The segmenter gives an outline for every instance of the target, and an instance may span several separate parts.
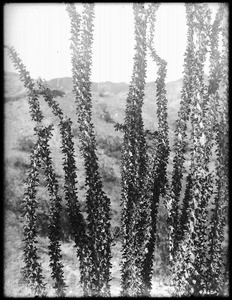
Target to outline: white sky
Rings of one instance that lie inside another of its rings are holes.
[[[60,3],[16,3],[4,5],[4,44],[14,46],[27,68],[33,78],[41,77],[48,80],[53,78],[71,76],[70,28],[70,23],[68,15],[65,5]],[[134,25],[132,3],[96,3],[95,8],[93,55],[92,81],[97,82],[105,81],[120,82],[130,82],[132,73],[134,49]],[[185,16],[185,8],[184,3],[162,3],[157,12],[157,17],[155,37],[155,46],[158,54],[168,62],[167,71],[167,82],[176,80],[182,77],[184,54],[186,46],[186,36],[187,30]],[[156,80],[156,66],[149,58],[147,72],[147,82]],[[4,70],[15,72],[15,69],[6,54],[4,57]],[[211,7],[214,13],[218,5],[216,3],[210,3]]]

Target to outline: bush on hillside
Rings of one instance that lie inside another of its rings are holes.
[[[31,152],[33,149],[35,144],[33,140],[32,141],[31,137],[25,136],[21,138],[18,141],[18,150],[31,153]]]
[[[100,137],[100,135],[97,139],[97,147],[103,149],[105,153],[107,156],[115,158],[119,160],[121,159],[121,150],[122,142],[120,138],[118,137],[106,136],[108,137]]]

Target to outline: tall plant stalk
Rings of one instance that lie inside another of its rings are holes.
[[[191,106],[192,99],[195,86],[194,85],[194,74],[193,76],[194,68],[194,29],[193,25],[194,19],[194,15],[192,11],[190,6],[186,6],[187,22],[188,27],[187,36],[187,46],[185,54],[184,63],[184,71],[183,84],[181,92],[181,96],[180,107],[178,113],[178,117],[175,123],[175,134],[173,150],[174,149],[173,167],[171,183],[171,191],[172,202],[170,202],[171,207],[170,210],[169,225],[171,229],[170,260],[172,262],[174,261],[175,253],[177,248],[180,241],[180,234],[182,237],[182,230],[179,223],[180,219],[180,199],[182,187],[182,183],[186,169],[184,164],[186,160],[186,156],[184,154],[187,147],[187,128],[190,116]]]
[[[167,167],[169,152],[168,130],[167,115],[167,97],[166,93],[165,80],[167,69],[167,63],[162,59],[159,56],[156,52],[154,46],[154,36],[156,17],[156,12],[160,4],[155,4],[150,4],[148,8],[148,24],[150,28],[148,40],[147,42],[151,57],[158,67],[158,76],[156,80],[156,100],[157,104],[158,134],[156,147],[153,151],[150,164],[151,168],[148,177],[148,187],[150,200],[151,218],[151,228],[150,237],[143,270],[144,277],[144,281],[146,288],[146,294],[149,295],[152,284],[153,263],[157,229],[157,222],[158,208],[160,197],[165,195],[165,188],[167,184]]]
[[[226,254],[223,248],[224,235],[227,216],[228,204],[228,151],[229,147],[228,142],[228,30],[227,25],[223,25],[223,21],[228,24],[228,20],[226,14],[226,4],[220,4],[220,5],[213,24],[211,34],[211,55],[209,91],[212,107],[217,107],[217,111],[211,111],[216,137],[215,136],[216,155],[217,159],[215,163],[216,174],[216,189],[211,214],[209,234],[210,240],[208,262],[208,293],[212,295],[223,295],[223,289],[227,279],[224,273],[226,268],[224,264]],[[222,39],[222,55],[220,55],[219,49],[219,44],[220,32]],[[219,87],[221,86],[222,92],[219,94]]]
[[[206,117],[204,107],[207,95],[207,90],[204,81],[204,66],[209,40],[211,16],[207,4],[187,4],[186,9],[188,19],[192,21],[188,24],[192,28],[193,56],[193,61],[191,79],[195,88],[192,92],[191,97],[191,105],[190,118],[192,131],[191,132],[191,162],[190,169],[191,183],[187,183],[188,195],[188,205],[185,212],[188,216],[186,232],[182,236],[184,235],[184,240],[177,239],[177,246],[176,265],[174,269],[175,275],[174,275],[177,293],[189,295],[201,295],[205,293],[207,272],[206,259],[209,240],[207,234],[207,225],[208,213],[207,209],[210,197],[212,196],[212,183],[208,164],[211,154],[206,147],[207,143],[207,135],[205,132]],[[188,255],[183,252],[187,250]]]
[[[41,95],[43,95],[44,99],[52,110],[53,114],[59,118],[59,125],[61,137],[62,144],[61,148],[64,156],[63,160],[63,167],[65,175],[65,182],[64,187],[67,210],[69,216],[69,220],[71,225],[71,232],[74,237],[75,243],[77,250],[77,256],[79,260],[80,266],[80,281],[82,285],[84,295],[88,295],[87,294],[89,287],[88,262],[89,254],[87,246],[89,238],[87,234],[87,227],[86,222],[82,214],[80,209],[80,205],[77,194],[76,183],[76,177],[77,179],[76,171],[76,167],[75,158],[73,137],[72,132],[72,122],[70,118],[64,117],[63,113],[58,104],[54,99],[51,91],[48,87],[46,83],[40,80],[38,84]]]
[[[29,217],[32,221],[32,225],[34,228],[36,219],[34,213],[35,207],[31,206],[32,205],[35,192],[34,187],[37,182],[37,170],[33,168],[37,162],[44,170],[44,175],[47,186],[49,192],[50,202],[49,231],[49,238],[50,242],[49,244],[50,266],[52,270],[52,277],[55,283],[54,287],[58,296],[64,296],[65,292],[64,291],[66,287],[63,276],[63,265],[61,262],[62,257],[60,248],[61,232],[60,218],[61,206],[61,198],[58,194],[58,184],[55,173],[53,169],[48,142],[51,136],[51,127],[43,128],[42,123],[41,124],[43,117],[39,102],[39,94],[33,81],[30,76],[29,72],[27,71],[18,54],[13,47],[7,47],[9,56],[13,62],[15,67],[20,72],[20,78],[23,82],[27,90],[28,99],[32,121],[36,122],[35,132],[37,136],[37,143],[38,150],[35,156],[31,156],[32,161],[30,170],[28,176],[28,185],[24,200],[25,205],[27,208],[32,207],[32,211],[28,211]],[[25,262],[30,254],[31,248],[27,247],[27,243],[26,241],[24,250]],[[27,230],[28,225],[24,228],[25,242],[30,234]],[[33,182],[31,182],[31,172],[33,172]],[[34,255],[35,264],[37,259],[35,253]],[[32,198],[26,197],[31,194]],[[41,278],[38,278],[38,282],[40,282]],[[31,274],[32,278],[34,275],[32,272]],[[32,242],[32,249],[33,247],[33,240]],[[34,264],[31,260],[32,265]],[[34,249],[36,251],[35,246]]]
[[[142,2],[141,4],[133,4],[135,27],[135,49],[133,73],[126,102],[126,107],[124,125],[124,137],[122,151],[121,179],[122,185],[122,219],[121,217],[123,237],[122,248],[121,278],[122,296],[142,296],[145,292],[144,279],[142,274],[147,250],[147,245],[150,235],[150,203],[146,196],[146,186],[147,160],[146,145],[143,121],[142,116],[142,108],[144,95],[146,72],[146,57],[147,47],[146,42],[147,14]]]
[[[92,122],[92,107],[91,82],[90,78],[91,74],[92,56],[93,28],[94,8],[94,4],[83,4],[83,11],[81,19],[73,4],[69,4],[67,8],[71,21],[71,28],[72,42],[71,46],[72,52],[72,67],[74,92],[75,94],[81,147],[81,151],[84,158],[84,162],[86,174],[86,181],[87,191],[86,195],[87,209],[87,230],[89,238],[88,245],[89,261],[90,275],[89,279],[91,283],[87,294],[90,296],[110,296],[110,288],[109,283],[110,279],[111,257],[111,251],[110,247],[111,243],[110,224],[110,199],[105,195],[99,172],[98,159],[96,153],[96,143],[94,131],[94,126]]]
[[[23,211],[22,215],[23,221],[23,244],[24,242],[23,248],[24,266],[22,269],[22,276],[27,285],[31,287],[35,295],[40,296],[45,295],[45,286],[43,273],[41,261],[40,263],[39,258],[37,245],[38,243],[36,226],[37,216],[36,212],[38,205],[36,197],[37,191],[37,187],[39,184],[38,178],[40,165],[39,148],[38,142],[34,148],[32,153],[30,157],[30,167],[27,174],[26,188],[24,192],[24,197],[21,205]]]

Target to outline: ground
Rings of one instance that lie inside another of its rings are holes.
[[[7,297],[31,297],[30,291],[21,280],[20,271],[23,266],[22,245],[22,237],[18,226],[14,226],[7,221],[5,228],[5,241],[4,274],[4,295]],[[66,297],[81,297],[82,295],[81,288],[79,282],[79,278],[78,261],[75,254],[74,242],[62,242],[62,250],[64,269],[64,275],[67,286]],[[115,297],[119,296],[121,291],[120,284],[120,248],[119,244],[112,247],[112,268],[111,295]],[[48,296],[51,297],[55,296],[52,286],[52,281],[50,275],[48,249],[47,250],[48,239],[39,237],[39,253],[42,262],[44,274],[47,284]],[[171,289],[164,281],[162,277],[153,277],[151,296],[154,297],[170,297]],[[9,217],[13,220],[13,216],[7,216]]]

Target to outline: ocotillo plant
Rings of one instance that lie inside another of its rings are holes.
[[[188,229],[188,221],[190,217],[189,204],[191,200],[191,196],[192,184],[191,174],[188,174],[187,178],[186,179],[186,185],[185,192],[183,200],[182,207],[180,214],[179,221],[179,226],[178,239],[180,243],[184,238],[184,236]]]
[[[193,203],[193,209],[192,213],[195,220],[190,221],[189,225],[194,227],[194,232],[190,235],[193,240],[194,249],[189,249],[193,251],[194,260],[193,258],[194,274],[191,278],[194,295],[199,295],[204,293],[206,283],[205,279],[206,273],[206,257],[208,245],[207,226],[208,213],[207,209],[210,198],[212,194],[212,183],[208,165],[210,153],[209,154],[206,147],[207,141],[207,135],[205,132],[205,126],[207,119],[203,109],[205,100],[207,96],[207,89],[204,80],[204,66],[206,59],[206,54],[208,50],[209,42],[211,14],[207,4],[194,5],[194,21],[198,21],[198,25],[194,25],[195,49],[194,53],[195,65],[194,63],[195,71],[193,77],[195,87],[192,99],[191,108],[191,114],[190,118],[192,131],[191,132],[191,175],[192,185],[190,201]]]
[[[210,66],[209,83],[207,93],[202,104],[202,108],[204,115],[204,130],[206,137],[204,152],[205,153],[204,157],[205,161],[204,164],[206,168],[209,163],[212,153],[212,149],[216,142],[215,137],[218,132],[217,127],[218,122],[219,118],[218,116],[220,109],[220,104],[219,87],[222,76],[223,70],[221,64],[220,52],[218,48],[219,44],[219,34],[221,30],[221,23],[223,16],[224,7],[222,5],[216,15],[215,20],[212,26],[210,36]],[[179,241],[182,239],[187,229],[186,225],[188,220],[189,216],[188,217],[189,210],[188,206],[190,201],[191,193],[192,188],[190,186],[192,183],[190,173],[187,178],[186,188],[180,220],[179,227]],[[212,185],[213,181],[213,176],[215,179],[215,174],[214,174],[208,170],[208,181],[206,190],[207,194],[204,195],[209,198],[208,199],[212,198],[213,193],[213,189]],[[217,249],[212,244],[217,241],[209,234],[209,242],[212,248],[210,253],[214,253],[213,248]],[[208,287],[207,286],[208,291],[213,290],[208,286],[211,286],[212,280],[212,275],[211,278],[205,281]],[[211,258],[209,260],[208,272],[210,273],[212,268],[210,267],[212,259],[210,255],[206,256]],[[214,225],[217,218],[214,213],[213,221]],[[217,208],[216,211],[220,211]]]
[[[51,154],[50,156],[51,151],[50,151],[48,143],[50,136],[43,133],[40,139],[41,154],[42,158],[42,169],[44,169],[44,175],[49,194],[50,200],[50,210],[49,235],[50,243],[48,247],[49,248],[50,262],[50,266],[52,270],[52,278],[54,279],[55,283],[54,287],[59,298],[65,296],[65,291],[64,293],[66,287],[63,274],[63,265],[61,261],[62,258],[60,246],[61,236],[61,217],[60,215],[62,207],[61,203],[62,199],[59,195],[59,185],[53,168]]]
[[[216,154],[217,158],[215,166],[216,172],[216,190],[214,198],[211,218],[210,223],[210,229],[209,233],[210,243],[208,261],[208,293],[212,295],[219,295],[223,293],[223,288],[225,284],[224,269],[223,262],[225,253],[223,253],[222,243],[224,239],[224,235],[225,223],[228,205],[228,123],[228,105],[227,101],[228,97],[228,36],[227,27],[222,25],[223,18],[226,21],[226,8],[225,4],[221,4],[215,18],[212,28],[211,35],[211,41],[210,78],[209,87],[210,99],[217,108],[213,118],[216,137],[215,141],[216,147]],[[219,34],[220,32],[223,39],[223,45],[222,57],[218,49],[219,43]],[[221,82],[222,94],[219,95],[219,88]]]
[[[84,77],[86,81],[81,91],[81,97],[83,106],[79,113],[80,127],[87,123],[86,131],[82,138],[82,149],[85,160],[86,172],[86,182],[89,187],[87,196],[88,228],[86,226],[83,217],[80,213],[75,188],[75,166],[73,154],[73,145],[71,133],[71,121],[63,119],[63,114],[59,107],[52,97],[51,91],[41,81],[39,84],[39,91],[52,109],[54,114],[60,118],[60,128],[62,139],[62,150],[65,155],[64,169],[65,173],[65,194],[67,202],[69,216],[72,226],[76,244],[78,247],[78,254],[80,258],[81,282],[83,286],[84,294],[88,296],[93,295],[109,295],[110,266],[110,245],[109,200],[102,190],[102,185],[98,169],[97,158],[95,152],[95,141],[91,119],[91,107],[85,107],[86,101],[90,103],[91,100],[89,74],[90,76],[90,62],[92,35],[92,29],[93,5],[84,5],[82,36],[82,44],[81,49],[87,49],[84,55],[78,58],[79,65],[84,65],[86,73],[78,75],[81,82]],[[60,230],[59,215],[61,198],[57,195],[58,187],[51,165],[50,153],[48,147],[47,141],[43,140],[41,145],[43,153],[42,154],[45,177],[51,197],[51,220],[55,226],[51,226],[51,235],[50,233],[51,245],[50,252],[51,258],[51,266],[53,270],[52,277],[56,276],[56,288],[60,296],[64,295],[61,290],[64,285],[60,279],[63,275],[62,271],[62,265],[59,261],[61,257],[57,250],[60,245],[56,243]],[[16,68],[24,68],[21,77],[23,80],[27,80],[27,72],[15,54],[16,63]],[[35,86],[30,82],[27,87],[32,94],[36,91]],[[86,146],[86,138],[88,141],[89,133],[92,137]],[[55,258],[57,262],[57,267],[52,262]],[[77,92],[79,91],[78,86],[74,84]],[[39,118],[41,114],[35,113],[36,117]],[[40,105],[35,100],[33,105]],[[86,30],[89,34],[86,41]],[[78,20],[74,20],[73,24],[78,23]],[[89,237],[86,233],[87,228],[89,232]],[[96,212],[98,212],[98,217],[96,220]],[[72,34],[76,30],[72,28]],[[77,56],[73,57],[73,63]],[[74,72],[74,83],[76,78]],[[78,67],[75,71],[79,71]],[[56,275],[54,269],[54,268],[56,268]],[[53,233],[52,228],[55,230]]]
[[[82,156],[83,154],[86,174],[86,180],[87,192],[86,196],[87,208],[87,224],[89,239],[89,245],[90,257],[89,257],[91,289],[88,295],[105,296],[110,296],[109,282],[110,280],[111,255],[110,244],[111,244],[110,225],[110,201],[103,191],[103,187],[99,172],[98,160],[96,154],[96,143],[94,131],[94,126],[91,119],[92,112],[91,111],[92,106],[91,99],[91,84],[90,77],[91,73],[92,55],[93,28],[94,8],[94,4],[84,4],[82,15],[81,19],[73,4],[69,4],[67,8],[71,21],[71,36],[72,42],[71,46],[72,52],[72,63],[73,83],[76,100],[77,113],[80,137]]]
[[[88,263],[89,256],[90,254],[88,248],[88,240],[86,222],[80,210],[80,205],[77,194],[76,185],[76,168],[74,154],[74,146],[71,126],[72,122],[68,117],[64,117],[63,113],[59,106],[59,104],[55,101],[52,93],[45,82],[40,80],[38,83],[39,90],[44,99],[52,109],[53,114],[59,118],[59,125],[61,137],[62,144],[61,148],[64,155],[63,162],[63,167],[65,175],[65,181],[64,188],[68,214],[71,226],[71,233],[74,235],[75,245],[77,248],[77,254],[80,264],[80,281],[82,285],[84,295],[88,295],[89,286],[90,278],[89,280]]]
[[[187,125],[189,120],[190,112],[190,108],[194,87],[193,77],[194,51],[194,45],[193,40],[194,36],[193,23],[193,14],[190,10],[189,5],[186,8],[188,30],[187,33],[187,48],[185,53],[184,66],[184,71],[183,84],[181,94],[180,108],[178,112],[178,117],[175,123],[175,134],[173,150],[174,150],[173,167],[171,184],[172,202],[170,210],[170,219],[169,217],[170,227],[172,232],[171,237],[171,253],[170,261],[173,261],[175,253],[179,240],[179,216],[180,198],[182,186],[183,175],[185,171],[185,167],[184,165],[185,159],[184,150],[187,146]]]
[[[158,130],[157,143],[156,147],[153,151],[151,161],[149,164],[151,167],[148,177],[148,186],[151,209],[151,229],[149,243],[143,270],[144,282],[147,290],[145,294],[149,294],[151,287],[151,283],[153,267],[154,251],[156,238],[158,206],[159,204],[160,196],[165,194],[165,188],[167,184],[167,172],[166,174],[169,151],[168,131],[167,114],[167,98],[166,93],[165,80],[167,69],[166,70],[167,63],[159,57],[154,48],[154,34],[156,18],[156,12],[160,4],[150,4],[147,9],[148,11],[148,23],[150,31],[147,42],[151,57],[158,67],[158,76],[156,80],[156,99],[157,107]]]
[[[25,266],[23,268],[22,272],[22,276],[25,281],[32,289],[34,294],[38,296],[45,294],[45,287],[44,278],[42,274],[42,266],[39,260],[39,258],[36,245],[38,244],[36,226],[37,217],[36,212],[38,204],[36,199],[37,187],[39,183],[38,177],[39,173],[38,171],[40,167],[39,146],[37,142],[31,155],[30,160],[30,169],[28,170],[26,186],[22,203],[23,215],[22,213],[23,223],[23,232],[24,240],[23,238],[24,245],[23,249],[24,261]]]
[[[133,4],[135,25],[135,49],[133,73],[126,102],[125,120],[122,127],[124,131],[124,137],[122,151],[121,179],[122,185],[122,217],[121,217],[123,237],[122,248],[121,281],[122,296],[139,296],[144,295],[145,291],[142,272],[143,270],[147,243],[149,238],[150,220],[150,204],[148,199],[146,199],[146,188],[147,158],[144,128],[142,117],[142,109],[144,93],[146,73],[146,55],[147,49],[146,40],[147,14],[143,4]]]
[[[24,280],[25,278],[27,283],[34,291],[35,295],[42,295],[45,291],[45,285],[43,281],[42,268],[37,251],[36,245],[38,241],[37,242],[36,222],[37,218],[36,213],[37,201],[36,197],[38,182],[38,170],[40,166],[39,151],[39,146],[37,142],[30,159],[30,169],[28,170],[27,185],[22,203],[24,224],[23,229],[24,242],[23,249],[25,266],[22,271]],[[38,99],[38,94],[33,91],[34,83],[32,82],[26,69],[14,48],[6,46],[10,57],[16,69],[20,69],[20,78],[24,81],[27,88],[27,93],[30,110],[30,114],[33,122],[34,120],[39,128],[39,126],[43,117]]]
[[[204,83],[204,66],[210,33],[210,12],[206,4],[189,4],[186,8],[189,24],[193,31],[193,49],[192,82],[195,87],[192,91],[190,108],[191,132],[191,161],[190,170],[185,197],[188,196],[188,205],[186,205],[186,199],[184,199],[184,204],[185,214],[188,218],[185,222],[185,226],[186,232],[182,232],[181,236],[184,236],[182,243],[178,237],[177,242],[177,249],[176,264],[174,270],[175,283],[177,293],[188,295],[192,294],[197,295],[205,294],[207,289],[207,260],[206,260],[209,242],[207,231],[207,224],[208,214],[207,207],[213,192],[211,176],[208,164],[211,154],[207,140],[209,136],[205,130],[209,130],[209,126],[206,114],[204,108],[208,96],[206,87]],[[179,229],[183,231],[184,227]]]
[[[49,233],[49,238],[50,242],[49,246],[50,264],[52,271],[52,277],[55,283],[54,287],[58,296],[64,296],[65,284],[63,277],[63,266],[60,260],[62,259],[60,246],[61,232],[60,216],[61,208],[61,198],[58,194],[58,184],[52,164],[48,142],[51,132],[51,128],[46,129],[41,129],[43,116],[40,108],[38,96],[39,97],[35,84],[31,78],[29,73],[16,52],[13,47],[7,47],[9,55],[15,67],[20,72],[20,77],[24,84],[27,90],[28,99],[32,121],[36,122],[35,132],[37,136],[38,147],[38,151],[35,156],[30,157],[36,161],[31,162],[32,167],[37,163],[40,164],[44,170],[44,176],[48,188],[50,200],[50,210]],[[28,181],[27,193],[25,195],[24,202],[26,208],[30,207],[30,203],[35,195],[34,186],[38,181],[37,180],[36,172],[33,177],[34,182],[31,182],[30,174],[38,170],[31,168],[28,175],[29,176]],[[31,234],[30,230],[28,233],[26,226],[24,227],[25,243],[25,248],[24,252],[25,256],[25,263],[27,260],[27,256],[30,256],[30,248],[27,247],[27,239]],[[33,210],[28,214],[31,214],[30,219],[35,219]],[[37,263],[37,259],[34,255],[35,262],[31,261],[32,265]],[[28,196],[31,192],[32,198],[31,200]],[[37,275],[31,274],[32,277]],[[39,163],[38,163],[38,159],[40,159]]]

